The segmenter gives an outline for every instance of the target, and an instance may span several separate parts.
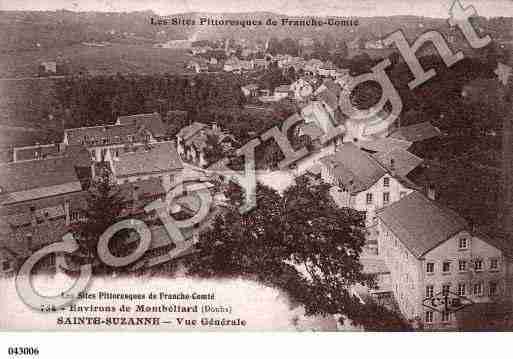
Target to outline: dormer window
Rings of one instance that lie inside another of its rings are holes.
[[[466,238],[459,238],[458,245],[459,249],[461,250],[468,249],[468,239]]]

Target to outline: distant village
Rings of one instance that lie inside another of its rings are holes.
[[[453,293],[472,301],[474,310],[511,298],[513,254],[503,240],[471,225],[457,213],[439,203],[437,189],[415,181],[413,174],[424,166],[429,151],[445,134],[428,121],[406,126],[383,126],[381,119],[388,115],[384,109],[367,127],[344,118],[339,106],[340,97],[346,96],[350,72],[328,60],[315,59],[307,49],[314,43],[311,39],[302,39],[302,49],[297,56],[268,53],[269,41],[261,45],[249,44],[236,47],[228,41],[215,45],[193,45],[182,40],[161,45],[187,48],[194,57],[187,65],[185,70],[196,74],[222,72],[238,73],[245,81],[240,89],[251,104],[262,107],[288,98],[298,110],[292,115],[300,119],[293,130],[295,136],[309,138],[309,154],[285,170],[266,169],[259,172],[259,180],[270,186],[301,176],[330,186],[330,194],[337,206],[353,208],[365,214],[366,244],[360,259],[365,272],[377,276],[378,288],[354,288],[355,295],[393,305],[410,322],[425,329],[457,329],[462,318],[458,312],[439,312],[424,306],[426,300]],[[162,226],[155,221],[155,214],[144,212],[145,205],[158,198],[164,199],[174,183],[182,179],[196,179],[212,174],[209,167],[215,163],[211,153],[215,150],[228,157],[241,145],[239,139],[213,121],[208,123],[192,122],[171,136],[167,129],[176,119],[188,117],[185,111],[173,110],[164,115],[157,112],[119,116],[114,124],[65,129],[61,142],[12,148],[10,162],[0,165],[0,223],[2,234],[0,245],[0,273],[13,273],[28,256],[45,245],[61,240],[61,236],[84,219],[86,194],[92,181],[106,171],[121,190],[126,206],[121,218],[140,218],[152,224],[152,246],[134,270],[163,264],[158,258],[169,249]],[[295,80],[273,87],[262,87],[253,75],[271,70],[286,74],[293,71]],[[348,49],[387,50],[380,40],[356,40],[347,44]],[[215,209],[220,212],[227,205],[222,186],[210,183]],[[191,215],[198,210],[198,203],[185,201],[175,206],[173,214]],[[70,269],[65,257],[48,260],[47,266],[59,270],[60,266]],[[194,240],[209,222],[186,230],[185,236]],[[322,142],[323,135],[336,126],[344,130],[327,143]],[[43,73],[57,73],[56,63],[41,63]]]

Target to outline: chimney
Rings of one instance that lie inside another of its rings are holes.
[[[34,206],[31,206],[30,209],[30,213],[31,225],[35,227],[36,225],[37,227],[37,220],[36,211]]]
[[[135,202],[139,200],[139,190],[140,190],[139,186],[135,185],[134,185],[132,193],[132,200]]]
[[[427,197],[431,200],[436,200],[436,192],[434,187],[430,185],[428,185],[427,188],[426,193],[427,191]]]
[[[26,245],[29,252],[32,252],[34,244],[33,241],[33,234],[31,233],[27,233],[26,236]]]

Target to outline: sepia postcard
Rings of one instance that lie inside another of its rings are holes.
[[[263,332],[424,332],[513,331],[513,0],[261,0],[257,2],[228,0],[117,0],[12,0],[0,3],[0,331]],[[36,347],[8,347],[11,357],[35,355]]]

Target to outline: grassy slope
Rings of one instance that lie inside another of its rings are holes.
[[[45,49],[30,51],[22,51],[6,54],[0,62],[0,77],[31,76],[37,74],[40,61],[54,61],[58,59],[69,61],[72,69],[76,71],[82,67],[86,68],[91,74],[112,74],[118,72],[124,73],[135,72],[140,74],[163,73],[168,72],[172,73],[183,71],[184,66],[191,57],[183,50],[156,48],[149,45],[115,44],[104,47],[94,47],[79,44],[66,47]]]

